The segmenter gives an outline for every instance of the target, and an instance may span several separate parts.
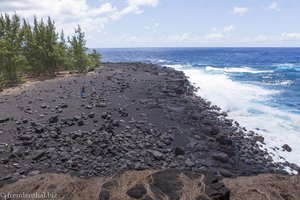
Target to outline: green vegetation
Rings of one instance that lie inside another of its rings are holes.
[[[56,31],[55,23],[49,16],[46,23],[42,19],[38,20],[36,16],[34,19],[33,24],[28,23],[24,18],[23,20],[16,14],[11,15],[5,14],[1,14],[0,19],[0,87],[7,86],[19,83],[23,74],[28,73],[38,76],[54,76],[61,70],[77,70],[82,73],[93,69],[101,64],[101,56],[94,49],[91,54],[87,54],[87,50],[85,36],[79,25],[75,31],[74,35],[66,41],[63,30],[59,35]]]

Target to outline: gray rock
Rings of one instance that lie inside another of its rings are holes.
[[[162,148],[164,145],[162,142],[158,141],[157,143],[158,147]]]
[[[16,156],[20,156],[21,157],[25,152],[26,154],[26,148],[23,146],[14,146],[12,147],[13,151],[13,155]]]
[[[298,165],[294,163],[290,163],[290,167],[294,170],[299,171],[300,169],[300,167]]]
[[[17,180],[21,178],[22,177],[20,173],[18,172],[17,172],[13,174],[10,174],[0,179],[0,181],[9,180]]]
[[[61,106],[61,108],[67,108],[68,106],[69,105],[64,102]]]
[[[99,107],[107,107],[107,104],[102,102],[103,103],[99,103]]]
[[[38,160],[42,158],[43,156],[44,158],[45,152],[44,150],[38,150],[34,152],[32,158],[34,160]]]
[[[73,132],[72,139],[76,139],[77,137],[81,137],[82,135],[82,131],[78,130],[80,131],[77,131]]]
[[[9,121],[9,120],[8,116],[7,118],[0,118],[0,123],[4,123]]]
[[[258,136],[254,136],[254,139],[255,141],[263,143],[264,141],[264,137],[259,135]]]
[[[175,155],[177,156],[181,155],[185,155],[185,153],[184,149],[180,147],[176,147],[174,151]]]
[[[90,105],[87,105],[86,108],[88,109],[92,109],[94,107]]]
[[[189,158],[185,160],[185,163],[187,167],[194,167],[195,165],[195,163]]]
[[[29,134],[24,134],[26,135],[22,135],[19,137],[21,140],[30,141],[32,139],[33,139],[34,136]]]
[[[62,109],[56,109],[56,113],[62,113],[63,112]]]
[[[50,134],[52,138],[57,139],[59,138],[59,136],[57,132],[55,131],[50,131],[50,133],[48,134]]]
[[[150,151],[150,152],[155,158],[159,160],[163,158],[163,154],[158,151],[154,150]]]
[[[58,116],[53,116],[49,119],[49,123],[57,123],[59,121]]]
[[[216,139],[221,145],[232,145],[233,144],[232,140],[228,139],[226,136],[218,135],[217,134]]]
[[[40,134],[44,132],[44,127],[36,127],[35,129],[35,133],[39,133]]]
[[[135,199],[141,199],[147,192],[147,191],[143,185],[141,184],[137,184],[139,185],[136,185],[127,191],[126,194],[130,197],[134,198]]]
[[[183,107],[178,107],[168,106],[169,110],[170,110],[177,113],[183,113],[185,109],[185,107],[181,106]]]
[[[115,119],[112,123],[113,126],[115,127],[119,127],[120,125],[120,121],[116,120]]]
[[[89,147],[90,146],[94,143],[90,140],[87,140],[86,143]]]
[[[90,112],[88,115],[89,118],[94,118],[95,114],[94,112]]]
[[[106,112],[102,112],[101,115],[101,116],[104,120],[107,116],[109,114]]]
[[[74,116],[74,120],[77,121],[81,120],[83,118],[80,116]]]
[[[216,152],[218,153],[214,153],[212,156],[214,159],[224,163],[227,163],[229,159],[229,157],[226,153],[220,152]]]
[[[85,123],[81,120],[80,121],[79,120],[77,124],[79,125],[77,126],[83,126],[84,124]]]
[[[281,147],[286,151],[291,152],[292,150],[292,149],[289,145],[285,144]]]
[[[36,171],[29,172],[28,175],[30,176],[34,176],[40,174],[40,171],[38,170],[34,170]]]
[[[119,110],[119,114],[123,117],[127,117],[128,115],[128,113],[124,108],[120,108]]]
[[[109,200],[110,198],[110,193],[106,190],[101,190],[101,192],[100,192],[98,200]]]
[[[232,177],[235,175],[229,171],[225,169],[221,169],[219,170],[221,175],[225,177]]]

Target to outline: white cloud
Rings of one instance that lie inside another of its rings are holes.
[[[147,46],[152,47],[167,46],[171,47],[186,46],[223,46],[227,44],[230,40],[231,35],[225,35],[221,33],[217,32],[217,33],[204,34],[198,35],[193,35],[188,33],[159,35],[154,36],[136,35],[124,34],[119,37],[109,37],[105,39],[105,45],[109,47],[120,47],[120,43],[122,47],[134,46],[135,47],[143,47]]]
[[[186,41],[190,39],[190,35],[187,33],[182,33],[184,34],[175,35],[171,35],[166,37],[167,41],[174,42],[179,42]]]
[[[128,0],[128,4],[132,6],[150,6],[154,7],[158,5],[159,1],[160,0]]]
[[[165,36],[158,40],[163,42],[167,41],[170,41],[179,43],[184,41],[185,42],[193,44],[198,43],[204,43],[215,42],[219,42],[229,38],[231,36],[229,35],[225,35],[221,32],[212,32],[214,33],[210,33],[202,35],[191,35],[187,33],[182,33],[184,34]]]
[[[267,44],[265,43],[274,44],[283,44],[288,41],[291,42],[300,42],[300,33],[283,33],[280,35],[260,35],[253,37],[249,37],[249,36],[242,39],[242,42],[251,43],[255,43],[259,42],[261,44]]]
[[[128,5],[125,8],[119,11],[115,12],[111,15],[111,17],[113,20],[117,20],[121,18],[121,17],[130,13],[139,14],[140,14],[144,12],[144,10],[140,8],[143,6],[148,6],[155,7],[158,5],[159,1],[160,0],[129,0],[127,1]]]
[[[116,20],[126,15],[131,14],[139,14],[143,12],[143,7],[153,7],[158,6],[159,0],[128,0],[124,8],[118,8],[111,3],[106,1],[105,2],[99,1],[100,6],[93,6],[89,5],[87,0],[21,0],[0,0],[0,12],[11,13],[17,12],[20,16],[28,20],[32,20],[34,14],[35,15],[40,18],[51,16],[56,22],[59,31],[64,28],[66,35],[72,34],[74,30],[77,26],[77,23],[81,25],[87,36],[92,35],[96,31],[101,31],[105,26],[108,23],[112,20]]]
[[[204,38],[208,40],[219,40],[225,37],[224,36],[222,33],[212,33],[210,34],[205,35],[205,37]]]
[[[144,29],[148,30],[154,33],[158,31],[157,30],[160,25],[161,24],[157,22],[151,25],[148,25],[144,26]]]
[[[284,40],[296,41],[300,41],[300,33],[284,33],[281,35],[281,39]]]
[[[99,8],[95,9],[92,9],[92,10],[88,12],[91,16],[97,16],[105,13],[109,13],[117,11],[117,8],[113,6],[112,5],[112,4],[107,2],[107,3],[102,4]]]
[[[218,30],[216,29],[218,28],[214,27],[209,30],[212,32],[214,32]]]
[[[230,12],[234,14],[236,14],[243,15],[249,11],[250,10],[246,7],[243,7],[235,6]]]
[[[125,47],[130,46],[140,46],[144,47],[147,46],[151,47],[164,46],[193,46],[191,47],[200,46],[257,46],[287,46],[286,43],[288,41],[295,46],[298,46],[300,43],[300,33],[285,33],[277,35],[262,35],[242,37],[237,37],[221,32],[215,32],[206,34],[198,35],[192,35],[188,33],[166,35],[160,36],[131,35],[125,34],[115,38],[110,38],[105,41],[111,46],[120,47],[120,43]]]
[[[258,42],[273,42],[277,40],[278,39],[274,36],[266,35],[260,35],[258,36],[253,39],[253,41]]]
[[[277,2],[273,2],[268,6],[267,10],[272,11],[277,11],[277,12],[281,10],[281,8],[280,8],[278,3]]]
[[[221,33],[214,33],[203,35],[192,35],[188,33],[184,33],[180,34],[176,34],[157,36],[132,35],[124,34],[118,37],[112,38],[107,39],[106,42],[111,45],[116,47],[120,47],[120,44],[124,45],[125,47],[129,45],[132,46],[177,46],[175,45],[185,46],[185,44],[187,44],[191,46],[208,46],[215,45],[218,43],[222,43],[228,40],[226,39],[230,36],[226,36]]]
[[[227,25],[229,26],[225,26],[223,29],[224,32],[231,32],[235,30],[235,26],[233,25]]]

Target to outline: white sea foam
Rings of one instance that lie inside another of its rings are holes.
[[[268,82],[263,83],[266,85],[276,85],[285,86],[289,86],[295,83],[293,82],[295,81],[289,80],[276,80],[278,81]]]
[[[266,148],[273,154],[273,160],[283,162],[285,161],[279,157],[281,156],[291,163],[295,163],[300,166],[300,115],[269,106],[265,103],[273,97],[271,96],[281,91],[268,90],[258,86],[250,84],[243,84],[232,80],[224,74],[216,73],[211,73],[204,69],[193,68],[177,65],[173,65],[175,69],[183,71],[189,78],[191,82],[195,84],[195,86],[200,88],[197,92],[197,94],[222,108],[225,111],[229,111],[229,117],[239,122],[241,126],[243,126],[260,134],[265,137]],[[287,144],[292,147],[292,152],[283,152],[281,146]],[[273,150],[274,147],[279,147],[281,150]]]
[[[273,67],[276,67],[277,70],[293,70],[300,71],[300,63],[296,64],[288,63],[281,63],[277,64],[274,64]]]
[[[185,68],[186,68],[188,67],[180,64],[176,64],[170,65],[166,64],[166,65],[163,66],[174,68],[177,70],[181,70]]]
[[[293,84],[294,82],[290,80],[282,80],[284,81],[279,81],[278,84],[284,86],[288,86]]]
[[[274,64],[274,66],[281,67],[294,67],[294,64],[290,63],[277,63],[279,64]]]
[[[168,60],[160,59],[156,61],[159,63],[163,63],[167,61]]]
[[[224,68],[220,68],[208,66],[205,69],[208,71],[215,71],[231,73],[251,73],[255,74],[262,73],[271,73],[274,71],[270,70],[257,70],[252,68],[246,67],[239,67],[241,68],[234,67],[230,68],[228,67]]]

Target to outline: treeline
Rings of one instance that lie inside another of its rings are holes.
[[[42,19],[38,20],[35,16],[34,20],[32,25],[24,19],[22,19],[16,14],[11,15],[7,14],[1,14],[0,19],[0,87],[6,85],[10,85],[18,83],[22,74],[26,73],[30,73],[37,76],[55,76],[59,70],[77,70],[81,73],[94,68],[100,64],[101,60],[101,55],[94,50],[89,55],[87,52],[86,42],[84,33],[79,26],[75,29],[75,34],[71,37],[65,38],[63,29],[60,34],[56,32],[55,22],[49,17],[46,22]]]

